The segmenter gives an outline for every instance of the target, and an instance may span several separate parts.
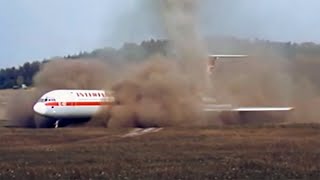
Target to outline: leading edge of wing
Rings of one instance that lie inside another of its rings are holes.
[[[207,107],[202,110],[204,111],[225,111],[242,112],[269,112],[286,111],[290,111],[294,109],[293,107],[247,107],[229,108],[221,108]]]

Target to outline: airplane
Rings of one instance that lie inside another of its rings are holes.
[[[55,119],[55,128],[59,127],[60,120],[70,121],[75,119],[80,122],[88,121],[92,116],[96,114],[102,106],[106,107],[110,107],[116,102],[110,91],[98,90],[65,90],[61,89],[51,91],[44,94],[33,107],[33,110],[38,114],[44,117],[51,119]]]
[[[34,111],[41,116],[56,120],[53,125],[56,128],[60,127],[59,121],[63,120],[75,120],[81,122],[90,120],[100,109],[102,107],[110,108],[116,104],[116,100],[114,96],[112,91],[96,90],[84,90],[62,89],[58,89],[60,90],[55,90],[45,93],[36,103],[33,108]],[[290,111],[294,109],[293,107],[234,107],[228,104],[221,104],[211,103],[215,100],[213,98],[203,97],[202,99],[204,112],[272,112],[277,112]],[[237,58],[248,57],[245,55],[209,55],[209,62],[207,66],[214,66],[214,61],[220,58]],[[210,67],[210,71],[214,68]]]

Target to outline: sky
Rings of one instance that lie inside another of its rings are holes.
[[[164,37],[165,34],[151,0],[55,0],[0,0],[0,68],[20,65],[27,61],[40,60],[51,57],[77,53],[84,50],[88,51],[106,46],[119,47],[125,42],[138,42],[146,39]],[[202,2],[199,8],[199,26],[203,35],[230,35],[242,38],[255,38],[279,41],[301,42],[310,41],[320,43],[320,12],[318,8],[320,4],[320,0],[203,0],[198,0]]]

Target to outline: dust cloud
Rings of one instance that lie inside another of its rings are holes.
[[[34,104],[37,100],[38,96],[42,96],[36,92],[30,92],[32,93],[26,92],[19,92],[10,97],[7,107],[6,112],[8,119],[9,123],[8,124],[9,126],[20,127],[35,128],[36,126],[35,119],[34,121],[35,115],[32,108]]]
[[[180,126],[192,126],[202,124],[202,117],[201,112],[202,108],[200,99],[204,86],[206,55],[206,50],[196,27],[196,15],[198,2],[189,0],[185,1],[168,0],[166,1],[155,1],[159,8],[158,11],[163,23],[175,55],[174,59],[170,59],[158,56],[153,57],[148,60],[137,68],[132,74],[114,85],[112,89],[118,104],[112,108],[108,114],[107,127],[145,127]],[[105,114],[106,110],[102,110],[101,114]]]
[[[112,108],[110,119],[108,122],[108,127],[152,127],[175,126],[195,126],[201,118],[201,104],[199,96],[199,90],[196,83],[190,82],[189,76],[182,73],[178,64],[162,57],[154,57],[154,58],[137,69],[133,76],[117,83],[113,87],[114,95],[117,101],[117,105]]]

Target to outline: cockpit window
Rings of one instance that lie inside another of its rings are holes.
[[[50,102],[48,101],[52,102],[57,100],[54,98],[41,98],[41,100],[40,98],[38,102]]]

